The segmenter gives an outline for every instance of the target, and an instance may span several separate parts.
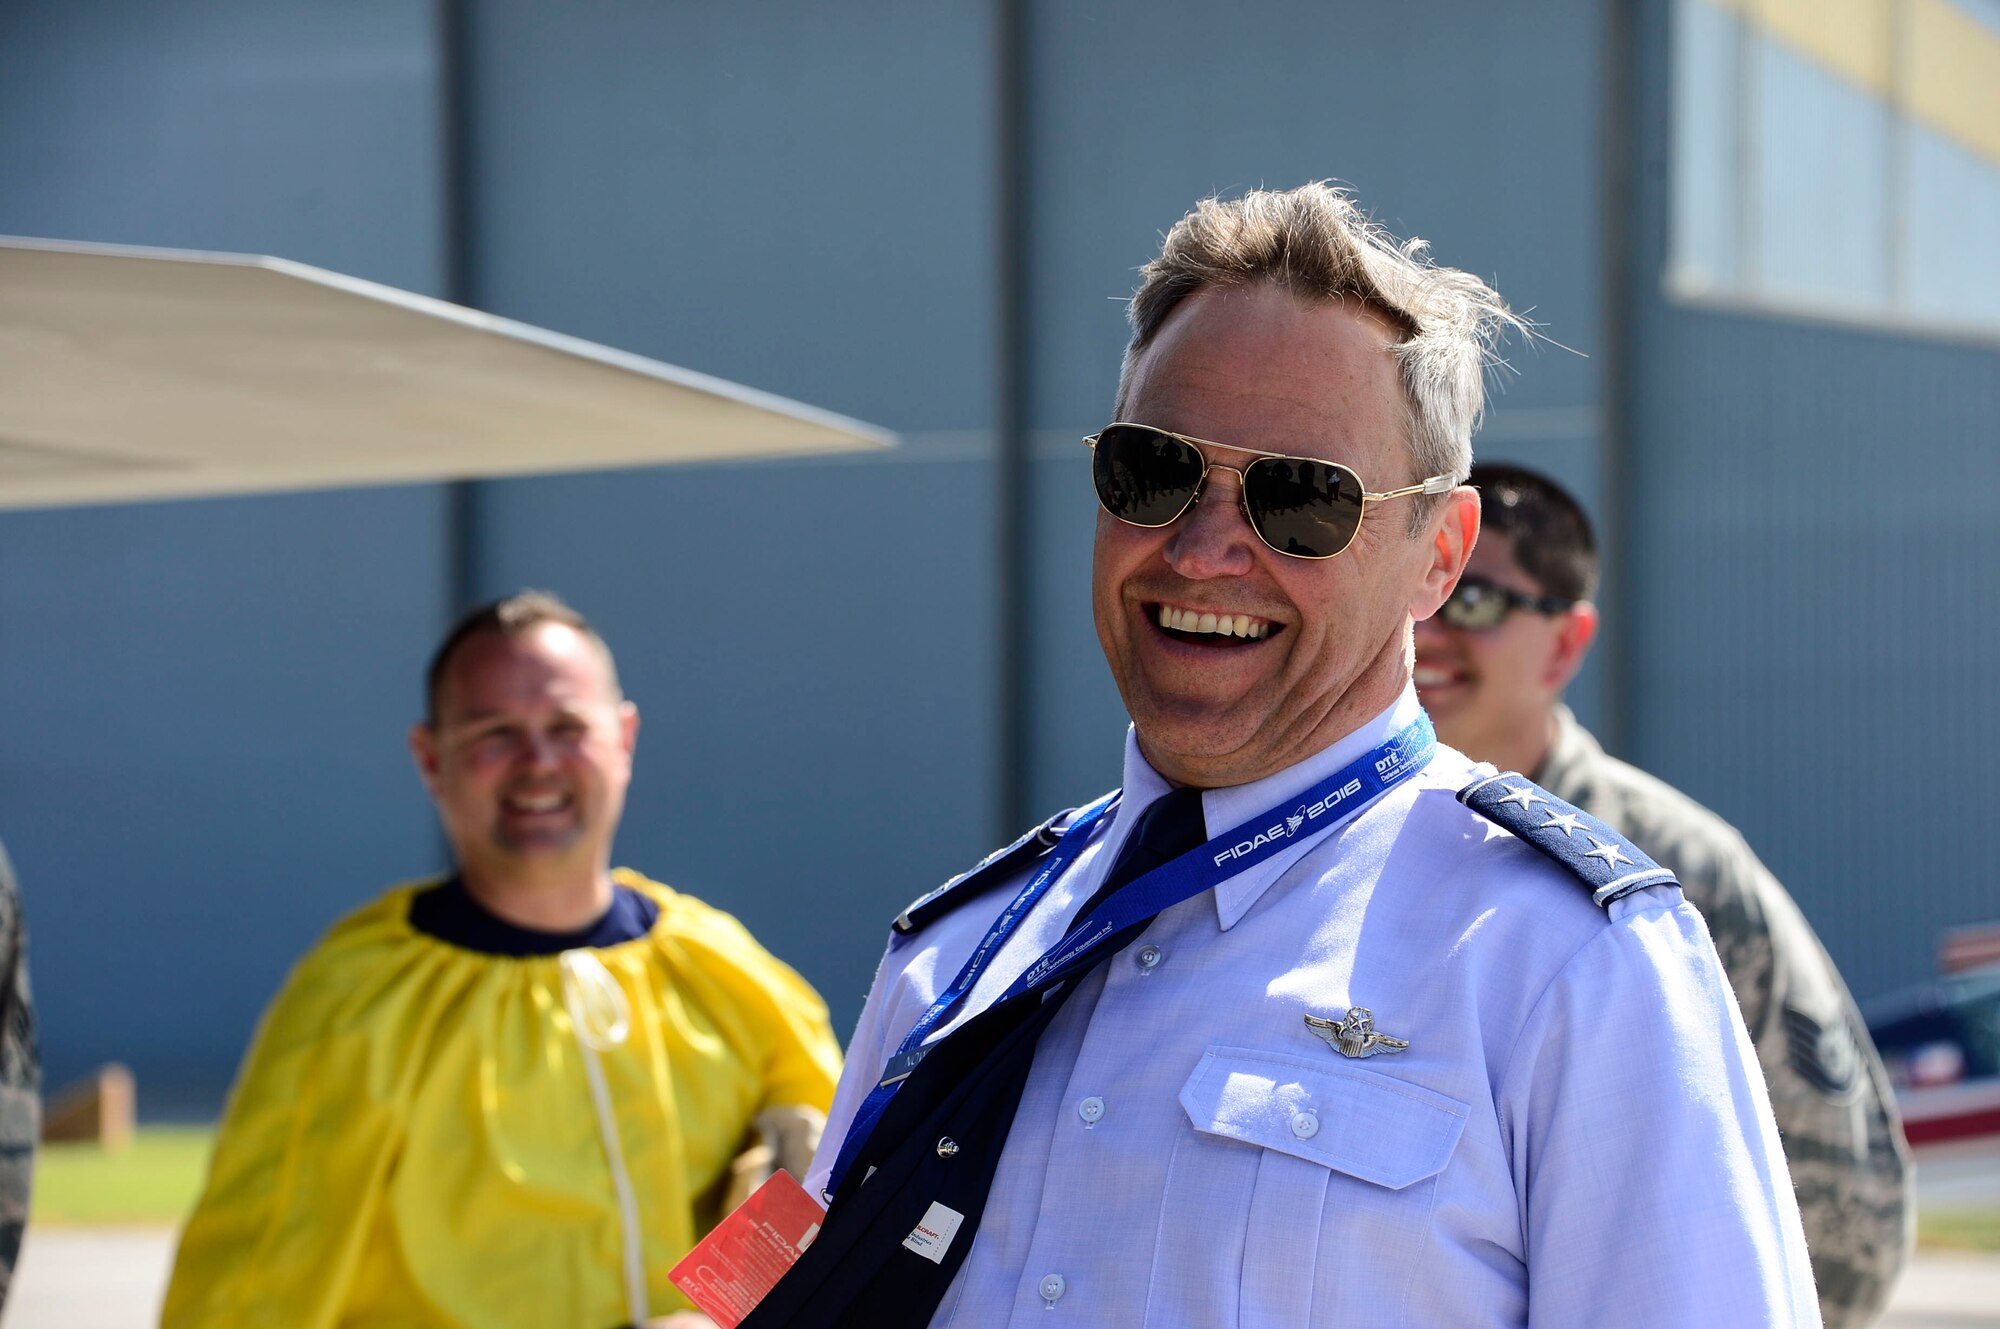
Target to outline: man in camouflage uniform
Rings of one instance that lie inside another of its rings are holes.
[[[1675,874],[1709,926],[1766,1077],[1807,1235],[1824,1322],[1831,1329],[1871,1324],[1880,1314],[1910,1246],[1914,1220],[1907,1153],[1886,1075],[1836,967],[1790,896],[1729,823],[1663,782],[1609,756],[1558,700],[1596,634],[1596,550],[1587,519],[1572,498],[1543,476],[1511,466],[1481,465],[1470,476],[1483,498],[1482,535],[1451,603],[1416,629],[1416,683],[1443,739],[1476,759],[1526,773],[1551,792],[1619,830]]]
[[[39,1069],[18,890],[4,848],[0,848],[0,1306],[4,1305],[27,1221],[33,1158],[40,1131]]]

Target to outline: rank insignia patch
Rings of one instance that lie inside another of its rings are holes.
[[[1574,874],[1591,891],[1594,901],[1602,907],[1645,887],[1676,882],[1672,872],[1656,863],[1626,837],[1591,815],[1555,797],[1520,774],[1509,772],[1479,780],[1457,792],[1458,800],[1504,828]]]
[[[1840,1100],[1850,1097],[1858,1085],[1861,1071],[1860,1054],[1845,1020],[1838,1018],[1826,1025],[1787,1001],[1781,1010],[1788,1042],[1788,1061],[1795,1072],[1829,1098]]]

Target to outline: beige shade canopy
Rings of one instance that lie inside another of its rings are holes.
[[[893,436],[862,423],[688,370],[377,284],[275,258],[0,238],[0,509],[471,478],[818,453],[888,446]]]

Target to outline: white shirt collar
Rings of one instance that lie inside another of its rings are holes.
[[[1213,837],[1302,793],[1414,722],[1422,712],[1413,683],[1407,685],[1394,703],[1321,751],[1279,772],[1249,784],[1202,791],[1204,822]],[[1218,884],[1214,890],[1219,926],[1226,931],[1235,924],[1307,846],[1284,851]],[[1172,786],[1147,763],[1138,746],[1135,729],[1127,730],[1119,821],[1135,817]]]

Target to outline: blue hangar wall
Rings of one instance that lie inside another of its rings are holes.
[[[555,587],[600,621],[647,721],[618,857],[730,909],[825,992],[843,1033],[858,1012],[888,916],[1001,834],[1003,738],[1024,753],[1018,804],[1050,809],[1114,781],[1123,720],[1088,619],[1087,556],[1093,510],[1080,438],[1105,422],[1123,339],[1122,301],[1164,227],[1204,193],[1338,176],[1387,223],[1495,282],[1566,348],[1519,350],[1479,450],[1551,468],[1605,511],[1616,418],[1604,110],[1619,90],[1604,7],[1573,0],[1514,13],[1456,0],[1415,26],[1391,7],[1254,2],[1222,24],[1197,4],[534,4],[87,2],[0,10],[0,232],[276,253],[467,302],[878,421],[906,439],[890,457],[517,480],[473,485],[463,504],[438,486],[0,516],[0,831],[24,877],[51,1080],[115,1057],[135,1065],[148,1111],[212,1108],[265,999],[312,936],[390,881],[440,868],[443,848],[401,747],[423,659],[464,592]],[[1745,825],[1815,913],[1832,901],[1853,930],[1822,927],[1860,992],[1918,976],[1914,948],[1884,960],[1866,942],[1894,918],[1933,931],[1870,877],[1806,847],[1839,813],[1689,751],[1735,739],[1744,718],[1689,694],[1654,638],[1688,637],[1752,588],[1719,572],[1695,598],[1665,517],[1636,524],[1628,549],[1636,662],[1616,680],[1596,661],[1576,693],[1582,713]],[[997,628],[996,430],[1015,418],[1029,441],[1027,629],[1011,642]],[[1021,218],[1019,363],[1005,372],[1003,216]],[[1647,432],[1627,444],[1685,505],[1701,482]],[[1006,652],[1026,653],[1023,725],[1004,733],[996,699]],[[1812,564],[1773,569],[1804,596]],[[1650,403],[1674,384],[1648,376],[1630,393]]]
[[[2000,129],[1983,122],[1985,157],[1836,74],[1815,49],[1825,33],[1766,35],[1738,27],[1718,0],[1648,0],[1637,8],[1631,194],[1628,557],[1635,574],[1628,626],[1629,750],[1652,770],[1728,814],[1798,900],[1860,997],[1930,975],[1942,927],[2000,919],[2000,896],[1980,843],[1992,754],[2000,744],[2000,639],[1987,608],[2000,601],[2000,548],[1988,502],[2000,478]],[[1942,27],[1989,81],[2000,77],[2000,7],[1985,0],[1903,4],[1901,22]],[[1762,250],[1749,290],[1689,292],[1674,273],[1698,260],[1716,228]],[[1733,161],[1764,193],[1736,213],[1703,186],[1708,153],[1728,140],[1730,111],[1762,147]],[[1912,71],[1934,102],[1949,98],[1951,71],[1930,63]],[[1885,204],[1902,210],[1903,258],[1889,256],[1898,230],[1867,214]],[[1901,291],[1865,288],[1866,274],[1902,263]]]
[[[981,8],[770,6],[465,6],[461,49],[438,7],[420,3],[98,3],[0,8],[0,232],[270,252],[442,295],[462,263],[469,302],[891,425],[908,445],[888,461],[688,470],[476,485],[463,530],[439,486],[0,516],[0,830],[25,883],[48,1079],[57,1084],[111,1057],[134,1065],[148,1112],[211,1110],[288,962],[334,919],[391,883],[442,867],[442,843],[402,748],[426,655],[453,613],[453,542],[467,539],[470,592],[490,596],[528,584],[557,588],[601,623],[646,721],[618,857],[732,910],[827,993],[843,1031],[856,1016],[889,919],[904,901],[983,851],[993,832],[988,468],[992,115],[988,17]],[[465,59],[465,228],[452,234],[446,130],[450,57]]]

